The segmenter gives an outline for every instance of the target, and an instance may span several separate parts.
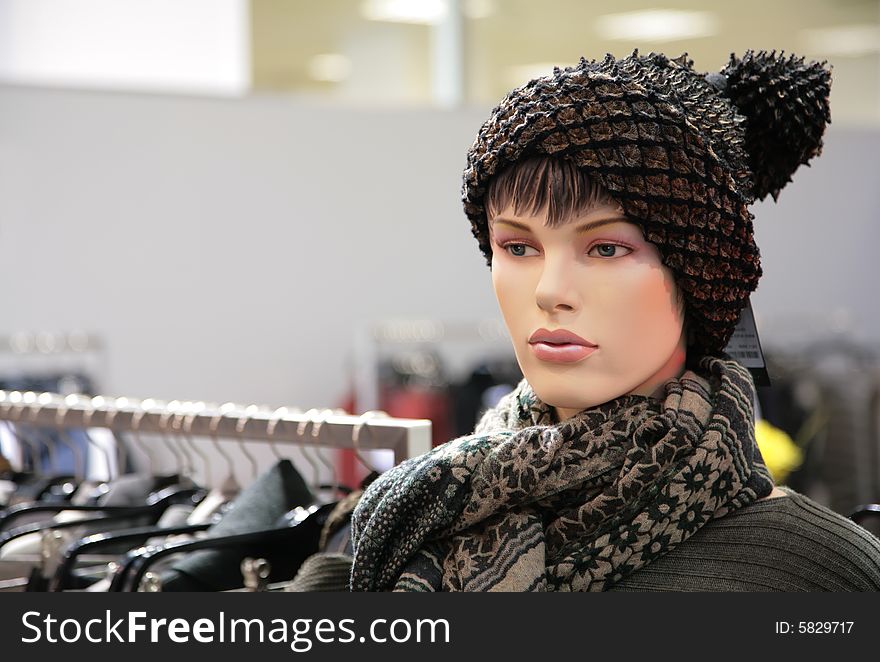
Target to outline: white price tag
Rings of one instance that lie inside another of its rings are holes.
[[[745,367],[749,369],[757,386],[770,386],[770,380],[755,323],[750,300],[743,312],[725,351],[731,357]]]

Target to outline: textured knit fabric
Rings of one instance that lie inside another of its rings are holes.
[[[340,553],[320,552],[306,559],[298,571],[296,577],[284,590],[291,592],[315,592],[319,591],[330,592],[348,591],[351,567],[353,560],[350,555]]]
[[[628,394],[584,411],[562,422],[555,422],[554,409],[539,399],[525,379],[482,418],[473,435],[462,437],[390,469],[367,488],[351,520],[354,555],[351,590],[463,590],[467,591],[608,590],[617,582],[669,552],[711,520],[736,511],[770,493],[773,485],[755,442],[752,406],[754,387],[748,370],[729,358],[703,357],[699,362],[700,374],[690,370],[666,382],[664,400]]]
[[[804,592],[880,591],[880,540],[850,520],[790,488],[781,487],[790,496],[763,500],[708,524],[670,553],[615,585],[611,590],[620,591],[771,591]]]
[[[880,540],[848,519],[789,488],[782,486],[788,497],[763,499],[719,519],[712,520],[668,553],[615,584],[610,590],[636,592],[666,591],[735,592],[763,592],[768,591],[803,592],[880,591]],[[296,591],[346,591],[339,577],[340,567],[350,556],[318,554],[304,564],[297,577]]]
[[[641,226],[646,239],[657,246],[664,264],[672,270],[685,300],[696,355],[723,352],[762,273],[749,205],[757,198],[776,196],[798,167],[820,153],[824,129],[829,120],[830,73],[822,65],[762,52],[733,57],[724,71],[707,76],[694,70],[686,54],[672,60],[661,54],[639,55],[637,51],[620,61],[609,55],[602,61],[586,61],[531,81],[509,93],[493,110],[468,152],[462,190],[464,209],[479,247],[491,268],[492,254],[484,199],[493,178],[515,163],[537,154],[566,159],[599,181],[621,205],[628,218]]]

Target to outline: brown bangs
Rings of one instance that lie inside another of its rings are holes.
[[[535,215],[547,209],[546,227],[557,227],[566,223],[574,217],[588,213],[593,207],[606,203],[616,204],[614,200],[606,189],[567,159],[547,156],[534,156],[518,162],[504,170],[491,181],[485,199],[487,218],[491,219],[512,204],[514,213],[518,215]]]

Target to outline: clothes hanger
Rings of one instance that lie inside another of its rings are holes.
[[[336,500],[340,491],[337,468],[329,458],[322,451],[322,445],[318,440],[320,427],[327,418],[334,415],[345,415],[347,412],[343,409],[337,408],[335,409],[325,409],[319,422],[313,426],[312,435],[315,439],[315,452],[319,460],[329,471],[333,482],[328,485],[321,484],[319,487],[323,489],[329,488],[331,490],[331,500]]]
[[[227,405],[222,405],[219,410],[212,418],[210,424],[210,436],[218,453],[223,457],[227,465],[227,473],[226,477],[221,484],[221,490],[223,493],[236,494],[240,492],[242,488],[236,477],[232,458],[222,447],[219,441],[217,433],[219,422],[225,414],[224,409]]]
[[[310,449],[305,445],[300,447],[300,451],[312,468],[312,480],[310,487],[316,495],[320,493],[320,468],[314,458]],[[313,408],[305,412],[306,420],[299,423],[297,427],[297,436],[302,437],[310,422],[313,425],[312,436],[317,437],[316,427],[319,433],[321,423],[323,419],[316,419],[314,415],[321,415],[321,409]]]
[[[187,402],[182,404],[181,408],[175,415],[171,424],[172,434],[179,440],[182,446],[188,446],[191,451],[202,460],[203,472],[203,477],[202,484],[207,486],[211,484],[211,464],[208,455],[196,445],[191,435],[187,431],[183,430],[183,423],[188,419],[190,427],[194,416],[206,407],[204,403],[193,403]]]
[[[117,463],[120,473],[126,473],[129,465],[129,458],[125,443],[113,431],[112,427],[116,417],[127,405],[128,400],[125,398],[116,398],[111,409],[108,413],[106,419],[105,426],[113,434],[116,441],[115,446],[117,450]]]
[[[22,482],[45,477],[39,462],[40,455],[34,442],[22,435],[19,427],[19,420],[25,405],[26,396],[19,391],[13,391],[8,393],[4,390],[0,390],[0,405],[3,409],[4,419],[8,424],[7,428],[22,451],[22,469],[18,474],[17,479]]]
[[[189,515],[187,519],[188,524],[208,523],[226,508],[229,504],[241,491],[241,487],[235,477],[232,460],[220,445],[217,436],[217,428],[221,419],[230,408],[223,406],[221,410],[212,417],[210,428],[211,438],[219,453],[227,460],[227,476],[219,486],[212,487],[205,498]],[[184,434],[191,439],[191,428],[196,412],[192,412],[184,421],[183,426]],[[210,482],[211,472],[208,467],[207,477]]]
[[[289,408],[283,406],[276,409],[271,415],[267,424],[267,433],[269,446],[276,458],[279,460],[283,459],[273,439],[277,425],[287,414],[291,412]],[[300,413],[299,408],[294,408],[293,413]]]
[[[18,436],[14,425],[8,420],[12,405],[11,399],[12,394],[0,388],[0,409],[4,411],[3,423],[6,429],[12,436],[18,448],[20,455],[19,463],[20,467],[9,479],[18,482],[24,482],[33,476],[33,471],[27,471],[27,459],[22,451],[25,445]]]
[[[44,476],[39,460],[42,460],[42,452],[40,446],[32,440],[29,436],[24,434],[21,425],[21,417],[28,398],[28,394],[34,395],[31,391],[24,394],[16,394],[20,398],[8,407],[7,410],[12,415],[8,420],[14,424],[13,432],[20,443],[28,448],[29,452],[28,456],[31,470],[36,476]]]
[[[311,435],[314,440],[311,448],[307,450],[307,446],[301,446],[300,450],[312,468],[313,480],[311,487],[317,494],[324,490],[331,490],[331,500],[336,500],[337,492],[350,493],[352,489],[339,484],[337,468],[321,451],[321,445],[319,441],[320,429],[324,422],[332,415],[344,415],[348,413],[342,408],[332,409],[321,409],[313,408],[304,413],[309,419],[298,424],[297,431],[298,436],[303,437],[310,422],[312,426]],[[334,482],[332,484],[322,483],[320,478],[321,470],[314,458],[318,460],[329,472]]]
[[[306,421],[301,421],[297,427],[297,435],[303,438],[309,424],[312,424],[311,435],[314,441],[310,450],[306,445],[300,446],[300,451],[309,463],[312,470],[312,482],[310,486],[316,494],[323,490],[331,490],[331,501],[336,501],[337,493],[346,494],[352,493],[353,489],[340,483],[337,466],[322,451],[322,445],[319,440],[321,426],[332,415],[347,415],[346,410],[339,408],[333,409],[327,408],[323,409],[313,408],[303,413],[299,408],[293,408],[293,412],[308,417]],[[273,436],[278,423],[284,423],[283,416],[291,412],[290,408],[282,407],[275,411],[271,417],[267,426],[267,436]],[[315,458],[327,469],[331,477],[332,483],[322,483],[320,477],[321,470]]]
[[[185,445],[180,443],[173,443],[170,438],[169,423],[170,418],[177,414],[180,405],[180,401],[175,400],[168,403],[159,418],[158,424],[162,440],[171,451],[174,456],[178,459],[179,473],[186,478],[192,480],[194,475],[194,467],[192,459]]]
[[[360,490],[365,489],[381,472],[362,454],[360,444],[360,437],[364,427],[370,427],[370,420],[378,418],[389,418],[388,413],[380,410],[370,410],[360,415],[352,430],[351,446],[357,459],[367,471],[367,475],[360,481]],[[350,538],[350,534],[346,534],[345,529],[347,525],[337,526],[335,531],[328,532],[327,539],[322,542],[327,546],[322,547],[323,552],[331,547],[345,544],[346,537]],[[343,488],[342,492],[349,495],[354,491],[349,488]]]
[[[376,418],[390,418],[389,414],[381,410],[369,410],[360,416],[352,431],[352,445],[355,456],[368,471],[371,475],[382,473],[364,457],[361,451],[359,443],[360,433],[365,425],[369,430],[369,420]]]
[[[56,476],[60,476],[60,467],[55,446],[31,423],[22,425],[23,428],[29,428],[27,436],[31,439],[36,439],[36,443],[30,442],[38,451],[38,457],[44,457],[40,449],[40,444],[45,447],[49,465],[50,475]],[[31,421],[35,420],[34,414],[39,412],[42,407],[35,399],[32,404],[36,404],[35,408],[31,410]],[[22,423],[22,416],[23,412],[20,408],[17,418],[17,422]]]
[[[79,449],[68,437],[59,431],[56,439],[69,448],[74,461],[74,473],[70,479],[55,483],[49,491],[53,496],[66,500],[70,498],[76,490],[84,477],[85,465]],[[55,445],[37,425],[39,413],[45,406],[53,400],[51,394],[43,393],[36,400],[30,414],[30,425],[33,431],[50,451],[50,461],[57,476],[61,476]],[[41,499],[48,495],[44,492]]]
[[[283,459],[272,438],[275,434],[275,429],[279,422],[284,423],[283,419],[288,413],[303,414],[302,410],[297,407],[280,407],[272,413],[266,426],[266,434],[269,438],[269,444],[277,459]],[[305,445],[300,445],[299,450],[312,470],[312,480],[309,486],[316,495],[320,494],[321,489],[331,487],[321,484],[321,469],[315,460],[317,456],[323,463],[323,458],[316,451],[313,455],[311,450]],[[300,423],[297,427],[297,434],[301,437],[306,426],[310,421]],[[317,409],[309,409],[304,415],[311,416],[313,412],[320,411]],[[312,436],[318,436],[313,432]]]
[[[20,445],[28,450],[26,455],[31,474],[39,478],[45,477],[39,461],[42,455],[40,447],[24,433],[20,426],[20,419],[25,405],[22,400],[14,401],[10,398],[10,403],[4,407],[8,413],[7,420],[11,423],[10,429]],[[22,397],[21,394],[16,393],[19,397]]]
[[[140,426],[142,418],[147,412],[145,408],[140,407],[132,414],[132,435],[139,449],[144,453],[147,458],[148,468],[150,475],[157,476],[156,465],[156,457],[149,445],[144,443],[140,435]]]
[[[252,469],[251,474],[251,480],[257,479],[258,471],[258,464],[255,458],[247,450],[245,444],[244,429],[247,423],[252,417],[252,412],[255,410],[253,405],[244,410],[238,418],[235,430],[239,443],[239,450],[249,460]],[[233,406],[237,409],[237,406]]]
[[[167,430],[167,419],[164,415],[168,409],[153,399],[146,399],[141,402],[138,413],[138,427],[142,417],[150,412],[159,415],[159,425],[160,429],[158,438],[164,448],[169,452],[174,464],[170,474],[159,474],[152,472],[157,479],[175,480],[182,485],[192,486],[196,484],[189,478],[186,459],[176,445],[169,440]],[[142,437],[137,436],[143,445],[150,446],[142,441]],[[169,415],[173,414],[172,410]]]
[[[109,410],[105,412],[105,423],[103,427],[109,431],[114,441],[113,448],[115,452],[111,456],[109,451],[99,444],[95,444],[101,449],[108,467],[108,473],[114,478],[130,473],[128,469],[128,456],[125,445],[112,429],[113,422],[118,414],[126,407],[128,402],[127,398],[116,398]],[[100,410],[109,404],[107,399],[103,396],[94,396],[86,401],[89,408],[84,417],[85,423],[84,427],[87,438],[90,442],[94,442],[89,433],[91,419],[95,412]]]
[[[96,448],[104,459],[106,470],[106,477],[103,482],[109,483],[113,480],[115,472],[118,476],[118,471],[114,472],[115,462],[112,461],[110,453],[106,448],[93,439],[89,431],[91,427],[91,421],[96,411],[92,398],[74,395],[66,397],[65,402],[69,404],[72,401],[78,401],[87,408],[83,414],[83,422],[82,431],[87,441],[88,445]],[[59,409],[59,413],[62,425],[69,409],[65,408]]]
[[[157,477],[158,480],[175,479],[179,486],[198,489],[199,499],[194,502],[196,507],[208,497],[211,477],[211,462],[192,440],[189,427],[184,428],[188,416],[190,427],[195,413],[191,410],[199,408],[193,403],[174,400],[166,405],[159,417],[158,423],[160,438],[177,462],[177,473],[166,477]],[[196,466],[190,451],[202,459],[204,479],[201,483],[196,481]],[[197,403],[203,408],[205,403]]]
[[[332,474],[332,482],[334,498],[339,498],[349,494],[354,490],[350,486],[342,484],[339,472],[339,463],[330,461],[330,466]],[[334,411],[340,415],[346,415],[349,413],[345,410],[340,408]]]

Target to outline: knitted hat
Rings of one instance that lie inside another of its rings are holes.
[[[686,53],[675,59],[653,53],[642,57],[636,51],[619,61],[609,54],[601,61],[585,61],[534,80],[510,92],[492,112],[468,152],[461,197],[474,234],[490,267],[492,258],[484,198],[492,178],[514,163],[539,154],[567,159],[602,184],[621,205],[628,218],[641,226],[646,239],[658,247],[664,264],[672,270],[684,298],[696,353],[716,355],[724,350],[762,273],[748,205],[771,194],[775,199],[798,167],[820,153],[829,112],[830,71],[820,64],[781,54],[749,51],[740,59],[733,56],[721,73],[698,74]]]

